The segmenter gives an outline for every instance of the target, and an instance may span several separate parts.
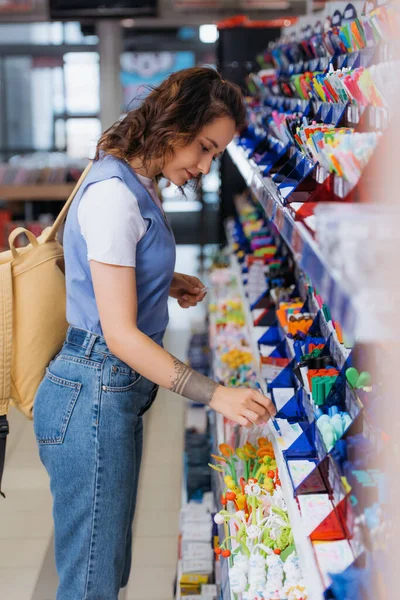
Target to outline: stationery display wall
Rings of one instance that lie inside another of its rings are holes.
[[[390,526],[387,513],[387,481],[379,462],[387,439],[379,410],[380,384],[369,373],[365,341],[374,340],[381,316],[373,302],[367,315],[373,318],[366,335],[365,320],[360,312],[360,298],[370,294],[363,269],[369,260],[370,270],[379,268],[379,256],[373,243],[361,253],[357,245],[379,225],[382,211],[368,199],[368,188],[375,175],[373,166],[390,122],[390,107],[398,86],[392,75],[397,65],[399,14],[395,5],[378,6],[360,17],[350,4],[327,23],[294,31],[271,46],[262,58],[264,68],[249,78],[248,127],[227,149],[247,185],[247,191],[235,197],[237,217],[226,222],[227,249],[216,260],[210,278],[209,330],[214,378],[225,385],[259,389],[271,397],[278,414],[265,425],[244,429],[218,415],[213,415],[213,486],[218,512],[213,519],[218,528],[218,542],[214,544],[220,598],[240,600],[345,600],[366,600],[391,596],[385,571]]]
[[[296,30],[292,26],[284,37],[269,48],[259,59],[262,70],[249,76],[248,126],[241,137],[229,146],[229,153],[246,183],[262,206],[268,219],[274,223],[329,306],[333,315],[349,333],[357,334],[357,338],[372,336],[370,321],[379,322],[375,313],[372,320],[367,306],[377,305],[369,279],[372,270],[371,263],[379,264],[378,258],[383,237],[377,233],[379,224],[387,229],[386,240],[396,235],[389,232],[393,226],[378,207],[371,205],[370,189],[377,172],[378,157],[386,150],[384,133],[388,126],[391,107],[400,91],[399,78],[396,74],[399,63],[399,15],[397,6],[388,4],[375,9],[367,15],[358,17],[353,5],[346,6],[342,13],[335,11],[328,21]],[[358,249],[366,238],[371,242],[362,254]]]

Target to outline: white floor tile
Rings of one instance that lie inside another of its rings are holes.
[[[178,512],[180,508],[180,503],[181,497],[179,488],[171,490],[166,490],[164,491],[160,488],[154,488],[154,492],[150,490],[141,490],[138,492],[137,509],[135,520],[139,520],[141,517],[141,511],[144,510],[151,512],[163,511],[165,506],[166,510],[171,511],[175,510]],[[165,504],[163,500],[163,494],[165,494]]]
[[[176,566],[166,567],[155,567],[149,566],[147,567],[133,568],[126,595],[126,600],[172,600],[173,596],[173,587],[176,574]]]
[[[38,568],[26,568],[22,570],[19,568],[6,568],[2,565],[0,573],[1,598],[5,600],[31,600],[38,574]],[[54,600],[54,598],[44,598],[41,600]]]
[[[27,539],[23,540],[15,539],[8,540],[1,540],[0,547],[0,562],[1,568],[21,569],[21,573],[26,569],[36,568],[38,571],[41,566],[48,547],[48,539]]]
[[[177,465],[172,469],[161,469],[157,463],[155,464],[146,464],[141,471],[141,475],[139,489],[146,492],[147,491],[153,493],[157,487],[162,494],[164,489],[167,488],[173,489],[179,487],[181,483],[182,473],[181,469]]]
[[[4,489],[8,492],[12,490],[29,490],[36,489],[47,490],[49,487],[49,478],[47,472],[41,465],[29,467],[27,466],[17,465],[18,461],[18,457],[14,457],[12,464],[16,466],[7,465],[4,475],[3,484]]]
[[[3,544],[7,547],[7,540],[14,539],[14,540],[39,539],[43,539],[48,540],[52,534],[53,526],[53,522],[51,510],[47,510],[42,512],[22,511],[7,514],[7,517],[1,520],[0,535],[0,548]]]
[[[173,438],[176,436],[181,437],[184,426],[184,416],[186,404],[184,400],[177,398],[171,398],[169,404],[160,401],[160,404],[154,406],[154,411],[151,417],[146,435],[155,436],[163,438]]]
[[[51,515],[52,505],[52,499],[50,490],[40,489],[29,490],[29,493],[25,490],[18,490],[12,489],[8,491],[5,487],[6,499],[0,498],[0,509],[2,517],[7,515],[29,510],[32,514],[33,519],[38,513],[49,512]]]
[[[134,538],[139,537],[138,538],[146,536],[149,538],[162,537],[173,537],[178,538],[179,530],[179,515],[177,510],[159,510],[155,512],[144,509],[141,509],[138,513],[138,519],[135,519],[134,530]]]
[[[151,565],[156,568],[159,567],[176,567],[178,554],[178,540],[177,536],[167,537],[151,538],[145,537],[136,537],[133,543],[133,555],[132,564],[134,569],[141,567],[147,567]]]

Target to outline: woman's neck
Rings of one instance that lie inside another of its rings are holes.
[[[130,165],[137,174],[150,179],[154,179],[158,175],[160,175],[161,171],[160,163],[156,161],[151,161],[148,165],[144,166],[143,161],[140,157],[136,157],[129,161]]]

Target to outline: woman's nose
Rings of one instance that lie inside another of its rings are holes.
[[[200,172],[204,175],[206,175],[210,172],[212,161],[212,157],[204,157],[198,165],[197,167]]]

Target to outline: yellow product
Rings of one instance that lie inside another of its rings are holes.
[[[245,365],[249,365],[253,362],[253,357],[250,352],[234,349],[226,353],[221,356],[221,361],[229,366],[233,369],[237,368],[244,364]]]
[[[201,593],[201,586],[209,582],[209,575],[203,574],[182,574],[180,581],[180,591],[182,596]]]
[[[180,584],[191,585],[200,585],[208,583],[209,577],[209,575],[203,574],[197,574],[189,573],[187,574],[183,574],[181,577]]]

